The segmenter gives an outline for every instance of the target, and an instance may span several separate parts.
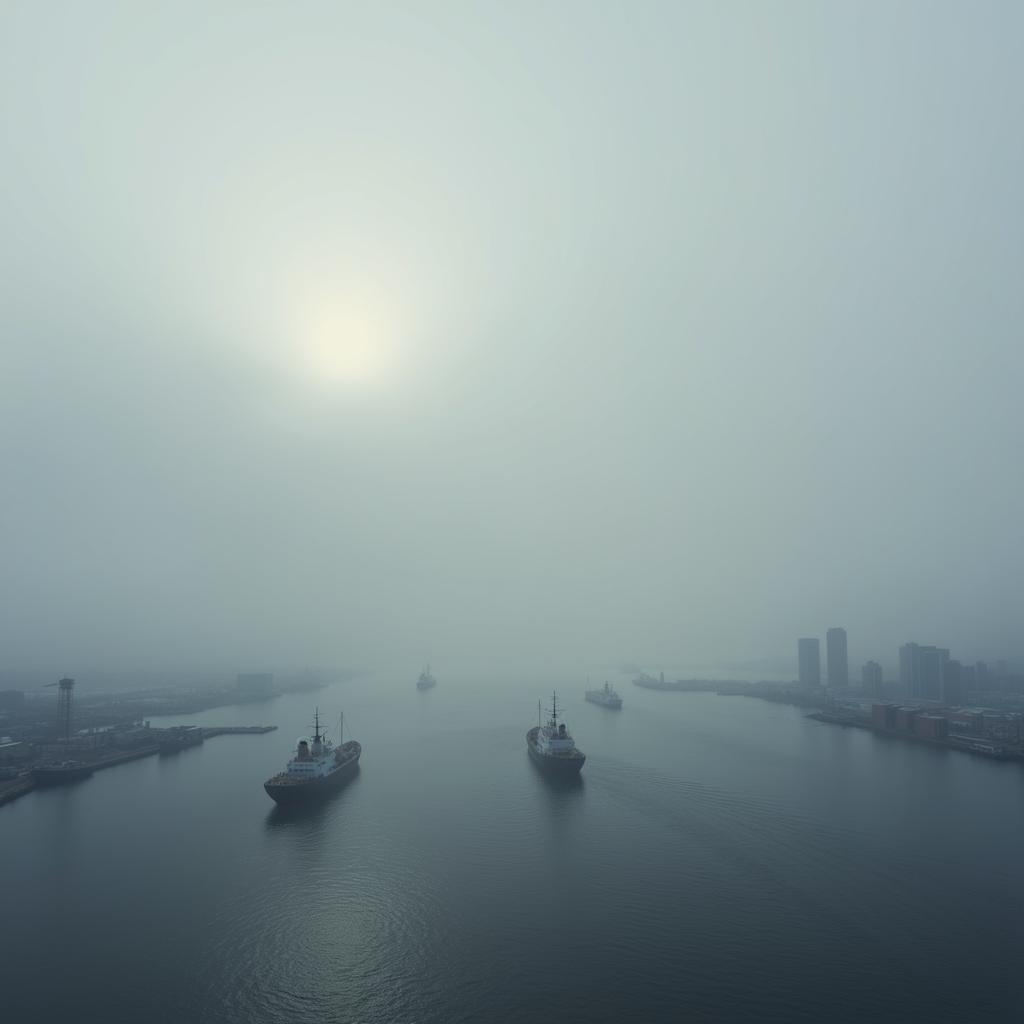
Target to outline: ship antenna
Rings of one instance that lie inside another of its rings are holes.
[[[319,728],[318,713],[318,706],[315,709],[315,727],[314,740],[319,743],[320,740]]]

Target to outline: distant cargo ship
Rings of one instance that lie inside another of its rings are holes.
[[[86,778],[92,775],[94,770],[91,765],[75,760],[68,760],[61,762],[38,765],[31,770],[32,780],[37,787],[50,787],[78,781]]]
[[[437,682],[435,678],[431,673],[429,665],[420,675],[417,682],[417,688],[422,691],[427,690],[435,686]]]
[[[538,701],[538,726],[530,729],[527,734],[528,754],[543,771],[558,777],[578,776],[587,756],[578,749],[564,722],[560,722],[556,696],[553,692],[552,706],[547,724],[541,724],[541,705]]]
[[[618,710],[622,708],[622,699],[612,687],[606,681],[602,689],[589,689],[585,691],[585,699],[589,702],[597,704],[612,709]]]
[[[280,805],[292,805],[321,797],[335,790],[356,773],[362,746],[356,741],[343,742],[336,748],[321,731],[316,708],[313,738],[302,737],[298,741],[294,757],[288,761],[285,771],[270,778],[263,784],[267,794]]]

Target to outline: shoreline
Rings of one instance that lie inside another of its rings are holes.
[[[101,756],[94,761],[86,761],[95,773],[128,762],[160,754],[159,744],[153,743],[142,746]],[[203,740],[223,735],[261,735],[277,730],[277,725],[256,725],[254,726],[225,726],[203,727]],[[0,782],[0,806],[7,804],[33,791],[36,787],[31,775],[27,774],[16,778],[6,785]]]
[[[878,727],[872,723],[825,711],[809,713],[806,718],[830,724],[861,729],[886,738],[916,742],[940,749],[955,751],[998,761],[1024,761],[1024,755],[1011,748],[996,746],[990,751],[972,745],[972,738],[966,737],[939,738],[920,736],[913,733]]]

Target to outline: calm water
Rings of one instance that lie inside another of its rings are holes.
[[[561,685],[570,727],[589,756],[579,788],[556,788],[538,774],[526,755],[524,734],[551,679],[452,680],[439,670],[440,686],[421,695],[409,679],[368,679],[254,706],[220,709],[182,722],[279,724],[276,734],[217,738],[179,755],[120,766],[72,788],[37,793],[0,810],[2,944],[0,999],[4,1021],[283,1022],[627,1021],[1021,1020],[1018,973],[1024,952],[1021,851],[1024,846],[1024,770],[807,721],[798,710],[740,698],[649,692],[622,685],[626,708],[618,714],[584,703],[581,686]],[[260,783],[283,765],[294,737],[306,731],[314,699],[333,718],[341,709],[364,748],[360,776],[323,807],[297,816],[275,812]]]

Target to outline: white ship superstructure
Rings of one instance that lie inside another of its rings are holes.
[[[313,738],[303,737],[297,740],[295,754],[287,763],[285,773],[300,779],[323,778],[329,775],[335,766],[332,742],[319,732],[318,711],[316,716],[315,732]]]
[[[622,705],[622,699],[612,687],[606,681],[602,689],[588,689],[585,693],[585,699],[590,702],[613,709],[621,709]]]

